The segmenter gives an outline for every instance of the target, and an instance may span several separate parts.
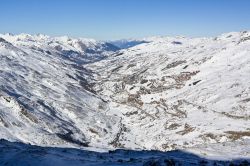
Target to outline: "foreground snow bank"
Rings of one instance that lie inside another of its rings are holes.
[[[120,165],[149,166],[156,165],[154,166],[171,165],[224,165],[237,164],[248,165],[250,162],[250,158],[233,158],[235,159],[227,158],[219,159],[197,155],[193,153],[186,151],[177,150],[168,152],[152,151],[143,151],[123,150],[119,150],[104,152],[98,152],[90,151],[86,149],[84,150],[68,148],[44,147],[29,145],[21,143],[11,142],[4,140],[0,140],[0,165],[9,165],[7,166],[15,165],[19,166],[23,165],[50,166],[58,165],[63,166],[72,165],[70,166],[85,165],[91,165],[95,166],[100,165]],[[212,154],[213,147],[209,150]],[[222,149],[227,151],[227,148]],[[213,152],[215,154],[219,152]]]

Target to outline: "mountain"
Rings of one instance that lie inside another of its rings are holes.
[[[97,41],[90,39],[77,39],[66,37],[51,37],[44,35],[30,35],[26,34],[14,35],[8,34],[0,35],[0,138],[13,142],[20,142],[37,146],[86,148],[97,151],[111,149],[152,150],[167,151],[179,149],[194,152],[207,157],[216,156],[217,150],[209,151],[213,149],[220,149],[224,157],[237,153],[236,157],[250,158],[250,147],[248,143],[250,135],[250,81],[249,77],[250,69],[250,31],[226,33],[215,38],[157,37],[153,37],[126,49],[121,49],[111,43]],[[239,147],[244,143],[244,149]],[[233,146],[236,152],[231,152]]]
[[[121,49],[127,49],[131,47],[133,47],[140,44],[146,43],[150,42],[145,39],[146,40],[131,39],[128,40],[124,39],[122,40],[109,41],[110,43],[116,46]]]
[[[88,62],[91,60],[97,60],[92,58],[104,58],[106,53],[111,52],[117,51],[120,49],[119,48],[107,42],[103,42],[97,41],[93,39],[77,38],[79,39],[73,38],[71,38],[67,36],[57,37],[48,37],[50,36],[40,34],[36,35],[22,34],[18,35],[6,34],[0,34],[0,38],[1,38],[19,47],[38,51],[39,52],[44,52],[49,54],[53,54],[54,53],[49,51],[52,51],[63,54],[66,58],[70,58],[74,61],[80,61],[84,60],[84,61]],[[81,58],[84,56],[86,58]]]
[[[74,39],[64,37],[56,38],[52,38],[42,35],[36,36],[26,35],[10,36],[1,35],[0,52],[1,63],[0,68],[0,106],[1,110],[0,115],[0,128],[1,138],[39,145],[61,145],[65,146],[68,144],[86,146],[90,143],[109,144],[104,142],[97,143],[95,131],[99,133],[100,137],[110,139],[110,135],[115,134],[119,119],[105,115],[104,112],[107,108],[107,103],[92,90],[92,84],[88,83],[87,79],[92,76],[92,72],[84,68],[82,64],[102,58],[115,47],[106,43],[100,43],[92,40]],[[87,51],[91,49],[93,53]]]
[[[103,98],[109,102],[109,108],[108,115],[120,117],[120,132],[112,143],[113,146],[121,148],[131,148],[164,150],[183,149],[195,146],[201,144],[220,143],[243,139],[250,136],[250,132],[249,128],[250,124],[250,89],[249,68],[250,60],[248,47],[250,43],[249,36],[250,32],[243,32],[239,33],[231,33],[222,35],[216,38],[189,38],[179,37],[175,38],[165,37],[155,38],[152,42],[139,45],[126,50],[122,50],[115,55],[104,60],[85,65],[87,68],[96,72],[94,89]]]

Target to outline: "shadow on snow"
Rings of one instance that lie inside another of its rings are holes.
[[[70,148],[44,147],[37,146],[21,143],[15,142],[11,142],[4,140],[0,140],[0,165],[11,166],[58,166],[76,166],[80,165],[87,166],[92,165],[97,166],[101,165],[110,166],[120,165],[127,166],[125,165],[142,166],[152,166],[193,165],[246,165],[250,165],[250,159],[239,159],[231,161],[222,161],[205,159],[193,154],[184,151],[178,150],[168,152],[152,151],[145,151],[123,150],[119,149],[119,150],[104,152],[97,152],[85,150]]]

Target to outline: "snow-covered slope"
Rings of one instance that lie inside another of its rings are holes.
[[[68,44],[61,38],[57,39],[44,36],[32,36],[22,35],[16,36],[2,35],[0,42],[0,57],[1,61],[0,68],[0,127],[1,138],[40,145],[62,145],[66,146],[67,144],[87,146],[89,144],[103,144],[107,145],[112,136],[117,132],[116,127],[120,118],[111,117],[104,114],[105,110],[108,108],[107,103],[94,93],[92,89],[92,85],[87,82],[88,77],[91,77],[91,72],[81,65],[90,59],[103,56],[105,55],[87,54],[75,45]],[[99,43],[91,41],[85,41],[89,48],[94,48],[98,47],[97,52],[99,52],[100,46],[106,46],[106,43]],[[71,51],[75,52],[75,57],[71,58]],[[102,54],[107,53],[106,48],[102,50]],[[67,39],[67,41],[78,41],[75,39]],[[104,140],[99,141],[100,137]],[[107,141],[104,141],[106,136]]]
[[[31,165],[42,166],[53,166],[57,165],[64,166],[125,166],[166,166],[183,165],[187,166],[202,165],[206,165],[210,166],[217,165],[226,166],[237,165],[248,166],[250,162],[247,158],[243,157],[245,152],[245,145],[249,144],[249,142],[241,142],[228,144],[224,145],[222,151],[221,149],[219,154],[217,149],[222,147],[216,144],[213,145],[208,148],[203,146],[202,151],[203,155],[212,153],[217,155],[210,158],[206,156],[205,157],[200,155],[199,152],[192,149],[193,154],[189,151],[178,150],[166,152],[156,151],[144,151],[126,150],[118,149],[114,151],[103,151],[99,152],[80,149],[47,147],[42,147],[20,143],[13,142],[9,142],[5,140],[0,140],[0,165],[15,166]],[[230,156],[232,149],[230,148],[236,148],[233,152],[234,156]],[[241,154],[240,158],[237,157]]]
[[[147,39],[147,43],[141,43],[128,49],[119,50],[111,44],[87,39],[75,39],[67,37],[51,37],[43,35],[14,35],[6,34],[0,36],[0,138],[12,141],[18,141],[41,146],[86,147],[110,149],[118,148],[133,149],[161,150],[165,151],[179,149],[202,151],[204,143],[208,147],[221,147],[226,141],[230,145],[237,141],[249,142],[250,132],[250,55],[250,32],[236,32],[221,35],[216,38],[155,37]],[[250,147],[247,143],[244,152],[239,156],[250,157],[249,151]]]
[[[92,64],[88,64],[89,68],[96,71],[96,79],[98,83],[95,85],[95,89],[101,96],[110,101],[110,110],[107,114],[113,116],[117,116],[121,118],[120,133],[112,144],[117,147],[168,150],[179,148],[187,148],[198,144],[224,142],[242,139],[250,136],[250,86],[250,57],[249,40],[250,36],[249,32],[224,34],[216,38],[198,38],[192,39],[180,37],[174,38],[165,37],[159,38],[152,38],[152,42],[136,46],[126,50],[121,51],[112,57]]]

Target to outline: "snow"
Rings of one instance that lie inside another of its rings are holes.
[[[12,142],[1,140],[0,142],[0,146],[2,150],[0,152],[0,165],[34,165],[41,166],[45,165],[49,166],[60,165],[64,166],[70,165],[75,166],[82,165],[87,166],[91,165],[95,166],[104,165],[120,165],[127,166],[131,165],[140,166],[154,165],[159,166],[168,164],[169,165],[228,165],[233,164],[238,165],[240,164],[245,165],[249,165],[249,160],[243,157],[237,158],[237,155],[247,153],[246,149],[241,145],[235,147],[242,147],[235,149],[233,157],[226,155],[229,153],[231,153],[232,149],[225,144],[223,147],[224,152],[218,153],[218,149],[213,147],[219,147],[217,146],[212,146],[212,148],[200,147],[199,150],[194,149],[187,151],[180,151],[180,150],[168,152],[152,151],[138,151],[126,150],[104,151],[91,151],[88,149],[78,149],[53,147],[41,147]],[[202,153],[203,156],[195,154],[197,153]],[[189,152],[193,151],[194,153]]]
[[[134,148],[166,150],[187,148],[206,143],[220,143],[233,140],[231,135],[227,131],[245,132],[245,134],[249,133],[249,102],[242,102],[242,100],[249,98],[249,55],[249,41],[239,42],[249,34],[245,32],[224,34],[216,38],[155,37],[147,40],[151,42],[138,45],[129,49],[120,51],[117,55],[95,63],[86,65],[89,69],[94,70],[102,76],[96,78],[100,83],[96,85],[96,89],[101,91],[99,93],[108,100],[119,104],[111,104],[110,109],[115,115],[122,110],[122,119],[121,123],[127,128],[129,128],[129,132],[124,134],[120,139],[121,144],[126,147]],[[126,142],[128,137],[136,141]],[[243,97],[243,92],[248,95]],[[244,139],[244,136],[237,139]]]
[[[210,160],[232,160],[240,158],[250,158],[249,150],[250,122],[250,79],[249,75],[250,71],[250,52],[249,41],[250,32],[233,32],[213,38],[163,37],[144,38],[142,43],[137,43],[132,47],[120,50],[111,44],[90,39],[63,37],[50,37],[42,34],[36,35],[23,34],[17,35],[5,34],[0,36],[0,57],[1,61],[0,68],[0,138],[13,142],[21,142],[42,147],[81,148],[97,151],[117,149],[118,148],[134,150],[152,150],[167,151],[180,149]],[[55,154],[49,154],[46,159],[54,158]],[[65,155],[62,160],[58,159],[59,164],[65,160]],[[133,40],[129,40],[122,43],[133,42]],[[112,160],[109,155],[106,161]]]

